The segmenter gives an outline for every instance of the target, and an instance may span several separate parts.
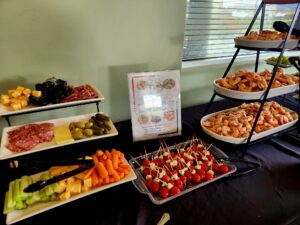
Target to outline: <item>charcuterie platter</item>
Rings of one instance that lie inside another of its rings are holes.
[[[96,118],[96,113],[88,114],[45,121],[3,128],[0,152],[0,160],[11,158],[40,151],[46,150],[75,143],[89,141],[118,135],[118,132],[113,123],[104,113],[97,113],[99,118],[103,116],[105,121],[100,122],[96,125],[97,121],[89,122],[92,118]],[[99,127],[101,122],[107,127],[107,129]]]
[[[39,106],[31,104],[26,105],[26,107],[22,107],[21,109],[15,110],[12,108],[6,105],[0,104],[0,116],[10,116],[19,114],[32,112],[43,111],[57,108],[61,108],[69,106],[73,106],[83,104],[100,102],[100,101],[104,100],[104,97],[100,91],[92,85],[88,85],[94,92],[95,93],[95,97],[83,99],[81,100],[75,100],[63,102],[58,103],[54,104],[53,103]]]

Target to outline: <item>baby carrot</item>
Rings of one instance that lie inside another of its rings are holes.
[[[95,164],[99,162],[98,158],[96,154],[93,154],[92,157],[94,161],[94,165]]]
[[[113,175],[113,171],[114,171],[113,165],[111,159],[107,159],[106,162],[106,167],[109,175]]]
[[[104,154],[103,153],[102,158],[104,161],[108,159],[106,158],[108,158],[106,154]]]
[[[125,173],[121,172],[119,173],[120,179],[121,179],[125,177]]]
[[[92,180],[92,187],[96,187],[97,186],[99,181],[98,180],[98,176],[95,170],[94,170],[91,176]]]
[[[97,156],[100,157],[105,153],[101,150],[97,150],[96,153]]]
[[[108,172],[105,167],[103,163],[102,162],[98,162],[96,165],[97,170],[100,177],[104,179],[107,177],[108,177]]]
[[[120,180],[121,179],[118,173],[116,173],[118,172],[114,170],[112,176],[113,174],[113,177],[116,182]]]
[[[90,177],[93,172],[96,168],[95,166],[91,168],[90,168],[85,175],[83,179],[86,179]]]
[[[127,168],[118,167],[117,172],[122,173],[126,174],[125,175],[129,174],[130,170],[126,169]]]
[[[105,152],[105,156],[106,155],[108,159],[111,159],[111,154],[107,149]]]
[[[112,153],[112,164],[114,169],[117,169],[118,168],[119,160],[119,155],[116,153]]]

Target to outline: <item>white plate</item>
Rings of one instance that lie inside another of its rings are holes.
[[[226,112],[235,109],[239,108],[237,107],[233,107],[235,108],[232,108],[209,114],[205,116],[200,120],[200,124],[205,133],[218,140],[223,141],[229,143],[235,144],[239,144],[246,143],[247,139],[248,138],[236,138],[228,136],[223,136],[213,132],[205,127],[202,123],[210,117],[222,112]],[[257,134],[253,134],[250,140],[250,142],[260,139],[267,136],[283,130],[288,128],[294,125],[298,120],[298,113],[297,115],[297,119],[288,123],[278,126],[274,128]],[[286,107],[285,110],[289,111],[290,112],[294,112]]]
[[[108,134],[101,135],[97,136],[93,136],[91,137],[78,140],[75,140],[74,142],[62,144],[56,144],[54,140],[54,139],[50,142],[44,142],[37,145],[33,148],[30,150],[25,151],[21,152],[13,152],[9,150],[6,146],[8,142],[8,132],[17,128],[18,128],[24,125],[20,125],[11,127],[7,127],[3,129],[1,145],[0,152],[0,160],[11,158],[32,153],[50,149],[62,146],[64,146],[81,142],[92,141],[90,140],[100,139],[104,138],[118,135],[118,131],[117,130],[112,122],[113,121],[109,121],[109,126],[110,124],[111,129]],[[92,116],[96,114],[97,113],[91,113],[93,114],[88,114],[70,117],[63,118],[44,121],[38,122],[33,123],[33,124],[37,124],[49,122],[54,124],[55,128],[57,126],[68,125],[72,122],[79,121],[88,121],[88,119]]]
[[[245,40],[238,38],[234,38],[235,44],[236,46],[243,47],[259,48],[262,49],[269,48],[280,49],[282,45],[281,45],[283,41],[281,40]],[[298,40],[290,39],[292,40],[287,40],[287,42],[285,48],[288,49],[292,49],[296,48],[298,44]]]
[[[35,215],[46,211],[62,205],[87,196],[113,187],[127,182],[135,180],[137,178],[133,170],[133,168],[130,173],[125,177],[119,181],[117,182],[105,185],[92,189],[87,192],[81,193],[73,196],[69,199],[60,201],[52,201],[44,203],[38,203],[28,207],[22,210],[16,210],[11,212],[7,214],[6,220],[6,224],[12,224],[20,221]],[[39,176],[41,173],[37,174],[32,176]]]
[[[43,106],[28,105],[28,106],[20,110],[18,110],[14,111],[11,107],[0,104],[0,116],[7,116],[16,115],[29,112],[33,112],[42,111],[50,109],[60,108],[70,106],[83,104],[90,103],[98,102],[104,100],[102,93],[93,86],[91,85],[92,88],[97,92],[98,96],[98,98],[87,99],[85,100],[73,101],[64,103],[52,104],[47,105]]]
[[[257,100],[262,99],[263,95],[265,91],[249,92],[244,92],[230,89],[222,87],[216,83],[219,79],[218,80],[214,80],[214,90],[221,95],[236,99],[247,100]],[[297,91],[299,88],[299,84],[292,84],[294,85],[289,85],[281,87],[275,88],[271,88],[269,92],[267,97],[270,98]]]

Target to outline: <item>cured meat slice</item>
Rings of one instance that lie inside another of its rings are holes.
[[[8,143],[6,146],[8,149],[14,152],[18,152],[30,150],[38,144],[43,142],[47,142],[51,141],[54,137],[54,124],[52,123],[43,123],[41,124],[30,124],[22,126],[16,129],[9,132],[8,133]]]
[[[76,87],[71,87],[73,91],[74,92],[65,98],[60,101],[62,102],[68,102],[82,100],[90,99],[99,97],[98,93],[95,91],[93,87],[88,84],[84,84]]]

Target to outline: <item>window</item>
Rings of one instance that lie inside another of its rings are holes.
[[[238,36],[243,36],[245,33],[261,1],[262,0],[187,0],[187,6],[185,27],[184,50],[183,60],[207,59],[225,57],[232,57],[236,49],[234,47],[234,38]],[[273,23],[275,21],[284,21],[289,25],[295,12],[296,4],[288,4],[286,5],[267,5],[265,15],[264,29],[272,29]],[[252,29],[258,31],[260,24],[260,14]],[[256,54],[253,51],[241,50],[239,55]]]

